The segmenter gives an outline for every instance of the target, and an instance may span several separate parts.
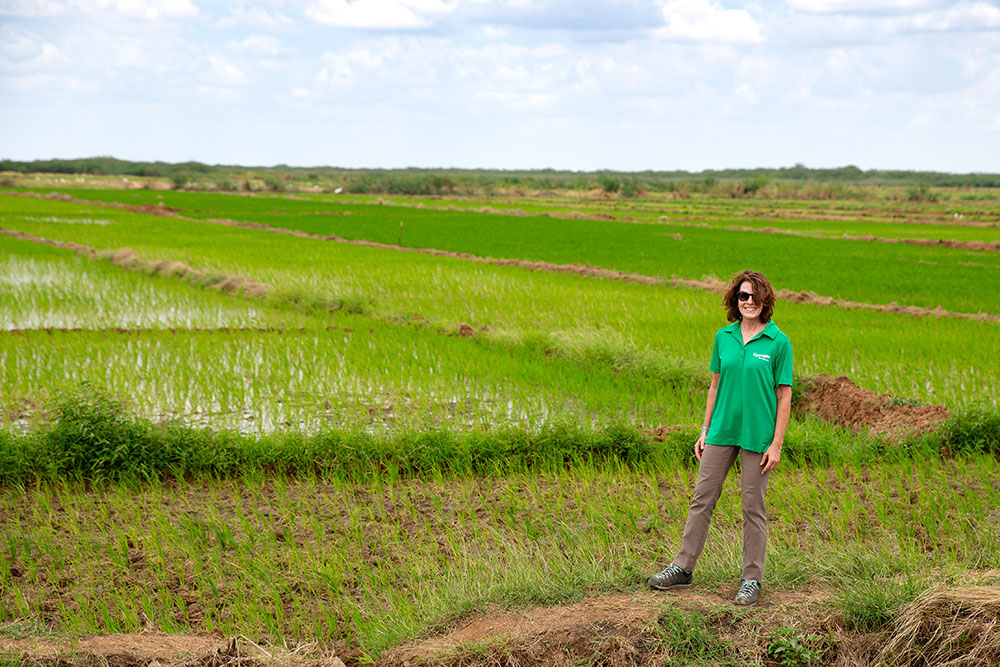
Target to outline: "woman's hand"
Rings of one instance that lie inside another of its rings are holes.
[[[762,466],[761,474],[764,474],[775,468],[780,460],[781,448],[781,444],[772,443],[767,450],[763,453],[760,466]]]
[[[701,434],[697,440],[694,446],[694,452],[696,457],[700,462],[705,446],[705,441],[707,436],[705,434]]]

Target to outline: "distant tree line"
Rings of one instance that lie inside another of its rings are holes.
[[[195,161],[178,163],[125,161],[108,156],[89,158],[24,161],[0,160],[0,171],[25,173],[34,172],[167,178],[178,188],[208,184],[223,189],[252,189],[254,183],[266,189],[279,190],[298,183],[328,186],[334,183],[348,192],[381,194],[429,194],[434,195],[521,189],[528,191],[601,189],[627,198],[643,192],[708,191],[720,185],[729,186],[733,191],[751,195],[771,184],[829,184],[847,186],[876,186],[1000,188],[1000,173],[957,174],[941,172],[890,170],[863,170],[855,166],[832,168],[809,168],[801,164],[778,168],[703,170],[696,173],[682,170],[625,172],[608,170],[589,172],[547,169],[530,170],[436,169],[354,169],[324,166],[316,167],[210,165]]]

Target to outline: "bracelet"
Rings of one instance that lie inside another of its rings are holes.
[[[708,427],[702,426],[704,427],[701,427],[700,435],[702,436],[706,436],[709,429],[709,427]]]

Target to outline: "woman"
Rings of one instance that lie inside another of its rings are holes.
[[[700,462],[698,478],[684,530],[680,552],[671,565],[648,579],[650,587],[662,590],[691,586],[693,570],[704,546],[713,511],[729,469],[738,456],[742,466],[743,554],[743,578],[735,600],[736,605],[756,604],[762,586],[767,530],[767,518],[764,500],[769,473],[778,465],[790,411],[792,374],[792,351],[789,339],[771,320],[775,299],[775,291],[762,273],[746,270],[734,275],[724,294],[723,301],[731,324],[716,332],[710,367],[712,375],[701,433],[694,446],[694,453]]]

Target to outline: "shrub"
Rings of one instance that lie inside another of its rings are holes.
[[[619,191],[621,184],[618,178],[613,174],[605,172],[598,175],[597,180],[598,180],[598,184],[606,194],[613,194]]]
[[[932,202],[936,201],[936,198],[925,183],[920,185],[911,187],[907,189],[906,196],[906,200],[914,202]]]
[[[285,182],[279,177],[273,174],[267,174],[262,177],[262,181],[265,187],[270,190],[276,192],[284,192],[286,188]]]
[[[748,196],[752,196],[771,183],[771,179],[762,174],[760,174],[751,179],[744,180],[740,186],[743,192]]]
[[[622,182],[620,192],[623,197],[630,198],[636,198],[642,194],[642,189],[637,178],[633,177]]]
[[[177,172],[170,176],[172,187],[177,190],[184,189],[191,181],[190,176],[185,172]]]

